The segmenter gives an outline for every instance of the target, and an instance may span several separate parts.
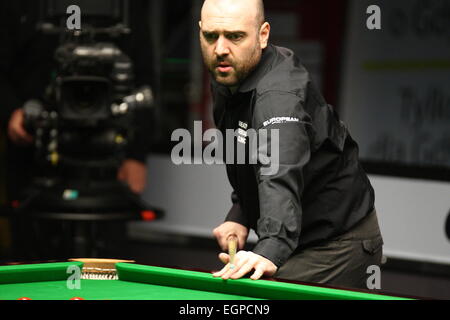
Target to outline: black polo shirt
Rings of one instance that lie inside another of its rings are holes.
[[[239,144],[245,145],[246,159],[245,164],[238,164],[236,159],[226,164],[227,174],[233,190],[232,197],[233,205],[225,220],[237,222],[255,230],[258,236],[258,241],[253,251],[280,266],[295,252],[344,233],[366,216],[374,209],[374,191],[358,160],[358,147],[345,126],[331,106],[329,106],[311,81],[309,74],[290,49],[269,45],[264,51],[260,62],[253,72],[244,80],[233,95],[228,88],[213,81],[212,85],[215,126],[222,131],[225,141],[224,145],[228,145],[226,129],[236,130],[236,135],[232,137],[236,152]],[[279,160],[276,172],[267,175],[268,163],[257,156],[266,154],[270,159],[274,147],[278,147]],[[263,129],[268,133],[268,139],[261,139],[256,148],[250,147],[248,129],[256,131]],[[277,129],[279,147],[274,145],[276,136],[271,129]],[[261,159],[256,162],[249,159]]]

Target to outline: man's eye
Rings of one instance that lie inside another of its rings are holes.
[[[204,38],[208,41],[213,41],[217,40],[218,37],[217,34],[211,33],[204,33]]]
[[[228,39],[234,41],[239,40],[243,37],[242,36],[241,34],[231,34],[227,35],[227,37]]]

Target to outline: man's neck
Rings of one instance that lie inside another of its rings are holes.
[[[231,86],[233,87],[229,87],[230,92],[234,95],[238,88],[238,86]]]

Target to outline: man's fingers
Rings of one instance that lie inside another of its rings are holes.
[[[241,264],[239,268],[230,276],[233,279],[238,279],[244,276],[252,270],[258,262],[257,257],[252,257],[248,259],[246,259],[245,263]]]
[[[260,279],[261,277],[266,275],[271,276],[277,271],[277,267],[271,261],[264,257],[254,253],[250,251],[244,251],[240,250],[236,255],[234,268],[230,267],[229,259],[229,255],[223,253],[219,255],[222,262],[227,263],[225,267],[220,271],[214,274],[214,276],[219,277],[225,280],[228,279],[238,279],[248,274],[254,269],[254,273],[249,277],[254,280]]]
[[[30,143],[33,141],[33,137],[29,134],[20,126],[12,126],[8,131],[10,139],[15,143],[19,144],[23,144]]]
[[[229,260],[229,255],[225,253],[220,253],[218,257],[225,265],[220,271],[213,273],[213,276],[216,277],[220,277],[226,273],[229,269],[230,265],[228,264]]]
[[[8,123],[8,134],[10,138],[14,143],[23,144],[30,143],[33,141],[33,137],[25,130],[24,125],[24,114],[23,109],[18,108],[12,113]]]
[[[228,251],[228,240],[231,235],[237,236],[238,240],[238,248],[241,249],[243,248],[247,238],[248,230],[245,226],[235,222],[228,221],[223,223],[214,229],[213,232],[214,237],[217,239],[218,244],[223,251]]]
[[[145,184],[138,180],[139,181],[133,180],[128,180],[127,182],[129,186],[130,189],[135,193],[141,193],[143,192],[145,188]]]
[[[257,267],[253,273],[250,278],[253,280],[257,280],[262,277],[264,273],[264,269],[259,267]]]
[[[213,233],[218,242],[219,246],[223,251],[227,251],[227,245],[225,237],[222,234],[220,230],[220,227],[213,229]]]
[[[235,258],[235,262],[233,266],[233,268],[232,269],[229,263],[228,265],[229,267],[227,271],[222,276],[223,279],[227,279],[231,277],[232,277],[232,275],[238,272],[248,261],[249,260],[248,253],[244,251],[240,251],[236,254]]]
[[[15,130],[17,130],[17,133],[23,141],[30,143],[33,141],[33,137],[26,131],[21,127],[19,127]]]
[[[227,251],[228,249],[228,243],[226,238],[225,237],[221,237],[220,240],[220,246],[223,251]]]
[[[246,236],[238,236],[238,247],[240,250],[244,249],[244,247],[246,240]]]
[[[213,273],[213,276],[216,277],[222,277],[229,269],[229,264],[228,264],[224,266],[220,271]]]
[[[230,258],[228,254],[224,253],[220,253],[219,255],[219,259],[220,259],[222,263],[226,264],[229,263]]]

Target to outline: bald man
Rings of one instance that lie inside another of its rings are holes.
[[[383,240],[378,225],[374,204],[374,191],[358,160],[358,147],[344,125],[313,84],[308,73],[291,50],[269,44],[270,26],[265,20],[263,3],[259,0],[205,0],[199,24],[201,48],[205,64],[212,76],[212,91],[214,102],[214,117],[217,128],[225,134],[227,129],[237,130],[233,142],[244,145],[246,159],[258,159],[269,150],[277,150],[278,156],[277,171],[269,174],[263,172],[270,163],[262,161],[242,164],[226,163],[227,174],[232,188],[232,207],[223,223],[213,231],[221,248],[226,252],[230,236],[238,237],[238,250],[232,267],[227,253],[218,255],[225,267],[213,276],[235,280],[248,274],[253,280],[264,276],[366,289],[367,267],[381,264]],[[256,150],[249,147],[249,129],[269,131],[269,138],[258,143]],[[250,228],[255,230],[258,240],[252,251],[243,251]]]

